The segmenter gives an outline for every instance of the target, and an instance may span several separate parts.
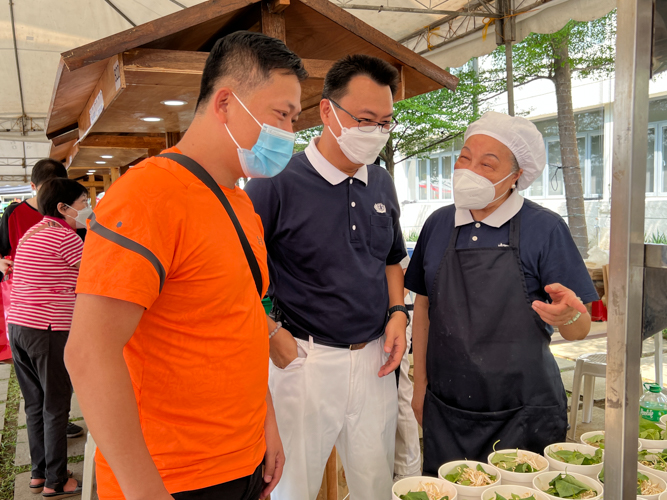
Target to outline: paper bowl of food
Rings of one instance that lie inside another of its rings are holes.
[[[536,453],[528,451],[516,449],[507,449],[503,450],[495,451],[488,456],[488,463],[496,467],[500,472],[503,485],[521,485],[531,487],[534,477],[543,472],[549,471],[549,463],[546,458]]]
[[[667,500],[667,491],[666,491],[659,495],[658,499],[661,500]]]
[[[661,494],[667,490],[667,482],[658,476],[647,471],[639,470],[637,472],[637,498],[643,498],[647,500],[657,500]],[[598,480],[604,487],[604,474],[605,472],[604,467],[598,476]]]
[[[542,493],[550,500],[575,499],[600,500],[603,495],[603,487],[600,482],[590,477],[576,473],[554,471],[550,471],[538,475],[533,481],[533,488]]]
[[[500,485],[502,486],[490,487],[482,493],[481,500],[514,500],[518,498],[522,500],[546,500],[547,496],[530,487],[518,485]]]
[[[423,500],[423,492],[427,494],[428,500],[440,500],[444,498],[448,500],[453,500],[457,499],[457,490],[452,484],[442,479],[432,477],[420,476],[406,478],[396,482],[393,486],[392,491],[392,500]]]
[[[459,500],[479,500],[483,492],[491,486],[497,486],[501,485],[501,475],[499,470],[495,467],[491,465],[479,462],[466,460],[459,460],[446,463],[440,467],[438,473],[440,478],[454,485],[458,493]]]
[[[593,431],[587,432],[581,435],[580,440],[582,444],[604,449],[605,443],[605,431]],[[643,449],[642,443],[638,441],[638,451]]]
[[[665,425],[652,422],[642,418],[640,418],[639,429],[639,440],[644,450],[651,449],[663,449],[667,448],[667,430],[665,430]]]
[[[642,472],[648,472],[656,476],[665,481],[667,481],[667,450],[655,449],[650,449],[648,450],[641,450],[638,455],[638,470]]]
[[[544,456],[548,460],[551,471],[567,471],[573,473],[582,474],[595,479],[603,467],[603,450],[599,448],[577,443],[556,443],[546,447],[544,451]]]

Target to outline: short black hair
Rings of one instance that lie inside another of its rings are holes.
[[[367,76],[380,86],[389,86],[393,97],[396,93],[400,79],[398,70],[386,61],[375,57],[362,54],[355,55],[348,55],[334,63],[326,75],[322,95],[322,99],[331,99],[336,101],[346,95],[349,83],[356,76]]]
[[[70,206],[84,194],[87,194],[87,190],[83,185],[76,181],[65,178],[54,178],[45,182],[38,193],[37,198],[38,210],[42,215],[64,219],[65,218],[58,210],[58,204],[63,203]]]
[[[255,87],[263,83],[270,78],[271,70],[282,70],[286,73],[295,75],[300,82],[309,77],[300,58],[294,53],[281,41],[261,33],[245,31],[237,31],[218,40],[213,47],[206,61],[202,76],[200,91],[196,109],[203,103],[207,102],[214,94],[216,85],[221,78],[230,78],[247,90]]]
[[[31,173],[31,181],[36,187],[40,187],[45,181],[55,178],[67,178],[67,171],[62,162],[50,158],[46,158],[38,161],[34,166]]]

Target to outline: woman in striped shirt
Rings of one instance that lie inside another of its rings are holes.
[[[81,493],[80,482],[70,478],[67,469],[67,441],[66,434],[71,396],[71,384],[64,362],[64,349],[70,328],[75,301],[75,288],[84,243],[74,230],[85,225],[85,221],[91,210],[88,206],[88,195],[85,187],[73,180],[58,178],[46,182],[39,191],[37,200],[38,208],[44,219],[27,231],[19,243],[13,265],[13,285],[10,311],[8,315],[9,334],[17,378],[24,398],[32,466],[31,492],[42,493],[45,498],[63,498]]]

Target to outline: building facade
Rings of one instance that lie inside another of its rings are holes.
[[[577,130],[577,139],[584,192],[588,232],[590,246],[597,246],[608,251],[609,244],[612,148],[613,142],[613,108],[614,78],[601,81],[573,80],[573,100]],[[414,240],[428,216],[442,206],[452,203],[452,178],[453,168],[463,143],[462,138],[453,141],[440,150],[429,153],[428,157],[411,158],[395,165],[395,180],[398,196],[402,204],[401,222],[407,240]],[[547,154],[547,164],[542,174],[523,195],[561,215],[567,222],[567,215],[556,111],[556,98],[553,84],[549,81],[537,81],[516,90],[516,113],[533,121],[542,134]],[[659,76],[651,82],[648,139],[646,198],[646,237],[667,234],[667,78]],[[504,96],[493,102],[491,109],[501,112],[507,112]]]

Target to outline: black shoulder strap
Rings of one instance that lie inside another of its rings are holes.
[[[241,225],[233,210],[232,206],[222,190],[208,172],[200,165],[195,161],[187,156],[175,153],[163,153],[156,156],[167,158],[178,163],[189,171],[207,186],[214,193],[225,209],[235,228],[242,246],[256,285],[257,291],[261,299],[263,282],[259,265]]]

